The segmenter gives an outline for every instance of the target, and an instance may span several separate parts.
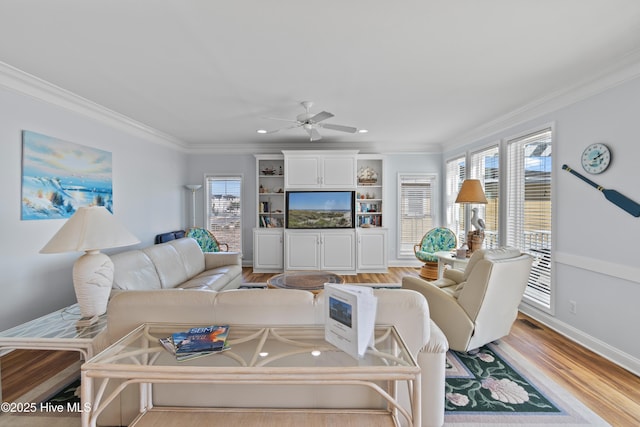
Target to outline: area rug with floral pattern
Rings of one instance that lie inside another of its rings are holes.
[[[607,423],[569,393],[553,382],[534,366],[526,361],[520,354],[504,342],[497,344],[489,344],[477,350],[466,353],[451,351],[447,352],[447,362],[445,400],[445,426],[452,426],[539,426],[561,425],[566,426],[607,426]]]

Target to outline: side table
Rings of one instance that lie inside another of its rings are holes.
[[[445,266],[445,265],[449,265],[455,268],[457,264],[457,266],[464,268],[469,261],[469,258],[457,258],[453,252],[449,251],[440,251],[435,253],[435,255],[438,259],[438,279],[442,278]]]
[[[100,316],[98,320],[90,326],[76,327],[76,323],[81,317],[78,304],[74,304],[12,328],[0,332],[0,355],[6,353],[6,350],[22,349],[41,350],[79,351],[85,361],[93,357],[93,345],[95,338],[106,328],[106,314]],[[2,400],[1,391],[1,366],[0,369],[0,401]]]

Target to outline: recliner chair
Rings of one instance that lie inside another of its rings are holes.
[[[518,313],[518,307],[527,285],[532,263],[532,257],[521,253],[517,248],[500,248],[498,249],[485,249],[474,252],[464,271],[456,269],[445,270],[443,278],[435,281],[426,281],[416,277],[403,277],[402,287],[420,292],[425,296],[428,302],[432,320],[442,329],[448,340],[451,349],[464,352],[474,349],[508,335]]]

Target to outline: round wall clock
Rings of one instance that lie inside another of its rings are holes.
[[[586,172],[593,174],[598,174],[604,172],[610,164],[611,158],[611,154],[609,149],[604,143],[595,143],[590,145],[583,151],[581,161],[583,167]]]

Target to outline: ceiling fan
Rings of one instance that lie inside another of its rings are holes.
[[[299,114],[295,120],[268,117],[269,119],[286,121],[295,123],[294,125],[269,131],[257,131],[260,133],[268,134],[275,133],[280,131],[302,127],[309,135],[311,141],[315,141],[323,139],[318,131],[318,128],[328,129],[342,132],[355,133],[358,129],[355,127],[325,123],[322,122],[325,120],[335,116],[332,113],[325,111],[315,114],[309,112],[314,102],[308,101],[303,101],[300,105],[305,109],[305,113]]]

